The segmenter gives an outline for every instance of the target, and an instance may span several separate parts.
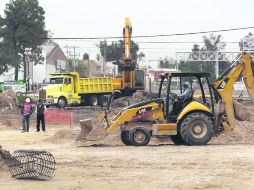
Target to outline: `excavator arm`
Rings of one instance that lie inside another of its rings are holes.
[[[225,131],[232,131],[235,127],[235,116],[233,102],[233,86],[236,80],[241,76],[243,77],[249,96],[252,98],[254,97],[254,79],[252,65],[252,59],[250,54],[248,53],[243,53],[240,58],[240,60],[234,63],[218,78],[214,84],[214,86],[217,91],[221,97],[222,101],[225,105],[226,120],[224,120],[222,124]]]
[[[123,55],[121,61],[120,59],[119,65],[121,72],[121,86],[119,90],[121,91],[122,95],[123,96],[127,95],[127,96],[131,95],[137,90],[144,90],[145,83],[144,76],[145,78],[143,69],[138,69],[137,66],[136,60],[132,58],[131,48],[131,44],[132,28],[131,23],[129,18],[125,18],[125,25],[123,29],[124,49]]]

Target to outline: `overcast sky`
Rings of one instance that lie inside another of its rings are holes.
[[[254,26],[253,20],[254,10],[254,1],[250,0],[156,0],[130,0],[126,1],[120,0],[73,0],[69,1],[65,0],[39,0],[40,5],[45,9],[46,25],[47,29],[52,32],[54,37],[93,37],[116,36],[121,36],[125,17],[130,17],[133,29],[133,36],[143,35],[167,34],[215,30]],[[145,52],[147,59],[156,59],[167,56],[173,56],[172,52],[181,51],[190,51],[193,44],[139,44],[141,51]],[[98,51],[94,45],[99,41],[77,41],[63,40],[57,42],[63,47],[66,45],[73,45],[81,47],[76,50],[82,54],[86,51],[93,59]],[[182,41],[187,42],[202,41],[202,35],[192,35],[190,36],[137,39],[134,41]],[[244,30],[240,31],[219,33],[223,36],[224,41],[239,41],[242,37],[250,32],[254,33],[254,30]],[[10,0],[0,0],[0,14],[3,16],[5,5]],[[227,50],[238,50],[238,45],[227,44]]]

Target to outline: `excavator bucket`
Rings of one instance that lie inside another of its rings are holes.
[[[86,140],[87,135],[91,132],[93,128],[92,121],[91,119],[84,119],[86,120],[81,120],[80,123],[81,131],[79,135],[78,135],[76,139],[77,141]]]
[[[76,141],[91,141],[104,140],[106,135],[105,129],[104,128],[102,124],[103,120],[104,119],[106,115],[104,110],[99,116],[96,122],[93,122],[92,119],[88,119],[80,120],[80,124],[81,130],[79,135],[77,136]]]
[[[250,121],[252,117],[252,116],[248,110],[247,110],[246,106],[243,105],[238,102],[234,101],[233,103],[234,109],[235,118],[239,121]]]

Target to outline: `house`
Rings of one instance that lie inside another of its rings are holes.
[[[27,77],[29,78],[29,82],[30,84],[37,83],[41,83],[45,80],[46,82],[49,81],[49,75],[51,72],[64,71],[68,71],[69,67],[67,58],[62,50],[58,44],[52,43],[50,44],[46,44],[42,46],[42,56],[44,57],[44,61],[43,64],[35,64],[30,63],[27,72]],[[14,80],[14,75],[15,71],[14,68],[10,68],[8,72],[3,73],[0,77],[0,82]],[[23,68],[20,68],[19,75],[19,80],[23,80]]]
[[[27,75],[30,77],[31,83],[41,83],[45,80],[47,82],[49,82],[49,74],[53,72],[68,71],[69,67],[68,66],[68,62],[67,58],[62,50],[59,45],[55,44],[51,44],[53,45],[46,45],[42,46],[43,57],[45,58],[44,63],[42,64],[32,64],[29,66],[33,68],[30,69],[31,71],[32,72]]]

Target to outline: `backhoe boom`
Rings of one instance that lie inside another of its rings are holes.
[[[254,80],[252,66],[252,60],[251,55],[247,53],[243,53],[240,58],[240,61],[238,62],[233,63],[217,80],[214,84],[214,86],[217,91],[221,97],[223,103],[224,101],[225,105],[225,111],[227,118],[227,120],[223,122],[223,126],[225,131],[232,131],[235,127],[235,117],[233,103],[233,86],[237,79],[241,76],[243,77],[248,93],[248,94],[252,99],[254,96]]]

